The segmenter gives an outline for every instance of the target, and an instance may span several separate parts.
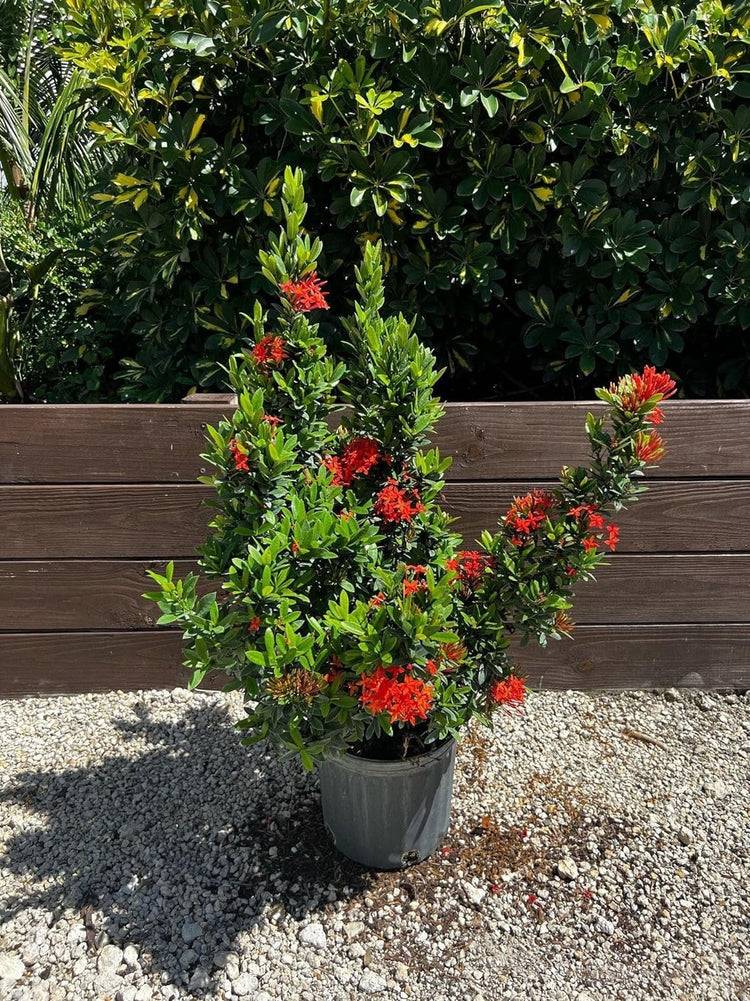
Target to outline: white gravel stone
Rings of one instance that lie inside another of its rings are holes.
[[[238,997],[246,997],[255,993],[258,988],[258,978],[248,973],[242,973],[232,984],[232,993]]]
[[[677,837],[680,843],[684,846],[689,846],[693,842],[694,838],[692,831],[688,828],[683,826],[677,831]]]
[[[597,917],[596,924],[595,923],[596,930],[607,936],[613,935],[616,929],[615,923],[601,916]]]
[[[370,970],[365,970],[357,985],[359,991],[368,994],[376,994],[384,992],[387,988],[387,982],[383,977]]]
[[[97,958],[97,971],[101,974],[116,974],[123,961],[123,950],[114,944],[107,944],[100,951]]]
[[[478,906],[483,902],[486,896],[486,891],[483,889],[470,882],[463,883],[463,889],[469,902],[474,905]]]
[[[571,881],[573,881],[577,879],[579,875],[579,870],[574,860],[568,857],[564,857],[559,860],[556,866],[556,873],[562,878]]]
[[[0,956],[0,980],[7,981],[12,983],[20,979],[26,973],[24,962],[17,956],[7,953],[2,953]]]
[[[327,943],[327,936],[321,923],[314,922],[307,925],[300,930],[298,937],[300,944],[320,950],[326,949]]]

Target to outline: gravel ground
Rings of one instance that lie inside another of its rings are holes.
[[[547,693],[533,698],[525,714],[499,718],[495,732],[472,730],[460,747],[452,826],[444,847],[422,865],[397,873],[369,873],[335,854],[320,820],[315,778],[261,748],[243,749],[231,723],[243,713],[237,695],[187,693],[179,691],[0,701],[0,998],[16,1001],[218,999],[340,1001],[367,998],[443,1001],[665,999],[750,999],[750,827],[749,819],[750,696],[682,693],[602,695]]]

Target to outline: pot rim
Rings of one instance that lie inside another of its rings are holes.
[[[429,766],[433,762],[454,752],[456,745],[456,740],[452,737],[448,737],[437,746],[406,759],[401,760],[397,759],[389,760],[367,758],[350,754],[346,751],[339,755],[325,759],[320,766],[332,765],[342,768],[348,771],[376,775],[390,775],[412,771],[416,769]]]

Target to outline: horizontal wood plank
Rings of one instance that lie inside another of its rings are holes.
[[[621,541],[617,549],[622,553],[750,552],[750,480],[678,481],[650,481],[648,491],[627,509],[617,513],[614,519],[621,529]],[[534,483],[487,483],[447,484],[443,494],[445,510],[459,519],[456,526],[468,543],[479,538],[483,530],[490,528],[506,513],[514,495],[524,494]]]
[[[578,624],[711,623],[750,622],[750,554],[723,554],[709,555],[615,555],[597,571],[597,580],[579,584],[571,615]],[[156,588],[146,573],[148,568],[162,573],[165,561],[66,560],[58,561],[8,561],[0,563],[0,631],[55,631],[145,629],[153,626],[160,613],[156,604],[141,597],[144,591]],[[177,561],[177,577],[198,569],[193,561]],[[201,590],[217,589],[220,582],[205,580]]]
[[[65,483],[194,482],[207,466],[199,457],[204,448],[206,424],[215,424],[233,409],[228,396],[225,403],[158,405],[4,405],[0,425],[0,484]],[[436,432],[435,444],[455,461],[447,477],[454,480],[545,479],[556,477],[562,464],[573,465],[586,459],[585,414],[602,411],[599,402],[450,403]],[[669,401],[663,405],[667,418],[663,431],[670,452],[658,470],[659,477],[750,477],[750,401]]]
[[[136,557],[191,558],[204,539],[213,511],[201,502],[212,494],[209,486],[183,484],[170,486],[138,485],[111,485],[20,487],[0,487],[0,506],[8,529],[0,541],[0,559],[42,559]],[[628,510],[618,513],[616,520],[622,530],[621,552],[750,552],[750,480],[725,481],[652,481],[648,492]],[[484,529],[491,529],[508,508],[514,495],[526,492],[534,484],[519,482],[498,484],[448,483],[443,495],[445,508],[458,519],[456,526],[470,547]]]
[[[228,402],[226,406],[193,404],[163,405],[134,404],[124,405],[10,405],[2,408],[0,424],[0,484],[132,483],[193,483],[211,468],[199,457],[206,444],[206,425],[218,423],[224,413],[230,416],[234,409]]]
[[[552,643],[547,650],[529,647],[515,652],[520,669],[527,673],[531,689],[615,690],[620,689],[648,689],[678,686],[743,690],[750,687],[750,625],[717,626],[701,625],[691,626],[657,625],[649,626],[581,626],[575,640]],[[186,676],[181,665],[181,641],[178,634],[145,632],[38,634],[0,634],[0,699],[42,694],[53,695],[184,686]],[[226,678],[218,675],[201,687],[221,687]]]
[[[532,688],[589,690],[596,689],[645,689],[682,686],[742,690],[750,688],[750,628],[747,624],[727,625],[657,625],[624,626],[580,626],[572,639],[552,643],[545,649],[530,645],[513,651],[513,655],[522,672],[527,674]]]
[[[8,529],[0,541],[0,559],[35,558],[139,557],[194,557],[197,544],[205,541],[206,527],[212,516],[212,511],[203,501],[211,495],[211,488],[198,484],[166,485],[143,485],[17,486],[0,488],[0,504],[7,505],[4,512]]]

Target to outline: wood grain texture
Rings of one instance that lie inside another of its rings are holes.
[[[615,520],[621,529],[620,552],[643,553],[718,552],[750,552],[750,480],[673,481],[669,482],[649,480],[649,490],[627,509],[616,514]],[[447,484],[443,496],[446,510],[459,519],[457,526],[468,546],[506,513],[514,495],[523,494],[535,484],[528,482],[489,484],[481,483]]]
[[[532,689],[619,690],[683,686],[742,690],[750,687],[750,625],[715,625],[588,626],[579,629],[575,640],[552,643],[547,650],[529,647],[513,652]],[[186,673],[181,668],[181,641],[178,633],[137,632],[42,634],[0,634],[0,698],[185,686]],[[217,675],[201,687],[220,688],[226,677]]]
[[[234,408],[228,403],[213,406],[180,404],[78,405],[11,405],[3,408],[0,423],[0,483],[10,484],[41,483],[57,484],[76,483],[194,483],[199,475],[211,471],[199,454],[205,450],[207,423],[217,424],[225,412],[230,416]]]
[[[597,580],[579,584],[571,616],[579,624],[714,623],[750,622],[750,555],[721,553],[716,555],[612,556],[608,565],[598,569]],[[0,631],[42,631],[148,629],[160,614],[156,604],[141,597],[144,591],[155,589],[145,570],[163,571],[164,561],[66,560],[58,561],[8,561],[0,563]],[[197,568],[193,561],[177,561],[176,574],[181,577]],[[199,589],[204,591],[218,588],[216,582],[204,581]]]
[[[551,643],[547,649],[529,646],[514,651],[514,656],[522,671],[528,674],[531,688],[588,690],[605,689],[645,689],[686,686],[702,688],[747,689],[750,685],[750,628],[747,624],[727,625],[705,625],[582,626],[576,630],[575,639]]]
[[[0,634],[0,698],[34,695],[54,695],[159,688],[187,687],[188,673],[182,668],[181,641],[179,633],[146,631],[142,632],[89,632],[58,634]],[[220,676],[202,687],[221,687],[227,678]]]
[[[199,456],[204,447],[206,423],[215,424],[234,409],[228,396],[220,403],[212,393],[213,402],[169,405],[4,405],[0,425],[0,484],[64,483],[193,482],[206,467]],[[562,464],[572,465],[586,459],[585,415],[589,410],[602,411],[598,402],[450,403],[436,433],[435,444],[455,461],[447,477],[454,480],[545,479],[556,477]],[[663,431],[670,452],[658,470],[659,477],[750,477],[750,401],[672,401],[663,405],[667,418]]]
[[[196,546],[205,541],[206,527],[214,512],[202,502],[211,494],[210,488],[199,484],[165,485],[109,485],[0,487],[0,505],[4,505],[7,532],[0,540],[0,559],[43,558],[126,557],[165,558],[194,557]]]
[[[129,557],[177,559],[194,557],[196,548],[205,540],[206,527],[214,512],[201,502],[212,494],[208,486],[183,484],[170,486],[140,485],[108,485],[21,487],[0,487],[0,506],[8,529],[0,541],[0,560]],[[616,519],[622,530],[620,552],[750,552],[750,480],[651,482],[649,491],[627,511],[618,514]],[[459,519],[456,525],[469,547],[506,512],[514,495],[525,493],[533,484],[524,481],[498,484],[448,483],[442,497],[447,511]]]

